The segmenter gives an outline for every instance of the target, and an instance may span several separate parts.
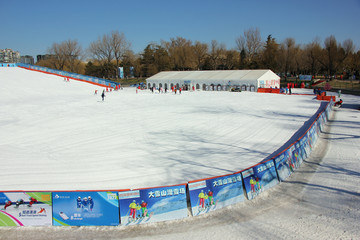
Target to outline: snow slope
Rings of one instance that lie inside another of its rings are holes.
[[[360,112],[356,109],[360,108],[360,98],[349,95],[343,95],[344,104],[342,108],[334,110],[332,120],[327,123],[312,154],[290,178],[259,196],[252,201],[247,201],[200,216],[188,218],[181,220],[127,227],[51,227],[0,228],[0,239],[49,239],[49,237],[59,239],[294,239],[357,239],[360,235],[360,180],[359,176],[360,168],[359,162],[360,154]],[[0,70],[0,86],[1,132],[6,130],[3,112],[5,108],[3,93],[3,80],[4,73]],[[202,93],[188,93],[181,98],[190,98],[194,95],[201,99]],[[281,107],[283,114],[289,110],[289,115],[294,115],[292,106],[287,108]],[[116,95],[109,95],[103,106],[109,105]],[[8,163],[1,154],[2,167]],[[288,101],[298,96],[282,96]],[[15,171],[11,171],[9,175],[16,179]],[[4,145],[1,133],[1,149],[5,149]],[[265,94],[258,97],[265,96],[272,99],[273,95]],[[311,101],[305,100],[310,104],[309,108],[313,108]],[[10,151],[9,143],[6,148],[9,155]],[[172,99],[176,96],[169,95],[167,99]],[[134,98],[145,97],[145,93],[141,95]],[[97,101],[100,97],[96,98],[90,100]],[[17,146],[13,145],[14,153]],[[213,96],[217,93],[207,93]],[[218,148],[213,148],[214,153]]]
[[[292,96],[244,92],[240,93],[222,92],[184,92],[180,95],[170,94],[153,94],[149,91],[141,91],[137,95],[134,88],[108,93],[104,102],[94,92],[97,86],[76,81],[64,82],[63,78],[18,68],[0,68],[0,146],[2,167],[4,174],[0,175],[0,190],[80,190],[138,188],[177,184],[197,179],[231,173],[258,163],[283,145],[319,108],[320,102],[313,99],[313,96]]]

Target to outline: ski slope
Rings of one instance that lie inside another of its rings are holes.
[[[2,168],[0,178],[0,190],[54,191],[61,190],[97,190],[139,188],[178,184],[192,180],[231,173],[241,170],[259,162],[281,147],[319,108],[320,102],[308,95],[285,95],[244,92],[239,93],[223,92],[184,92],[180,95],[152,93],[148,90],[137,93],[134,88],[126,88],[120,91],[106,93],[105,102],[101,101],[100,95],[103,89],[97,86],[77,81],[66,82],[60,77],[18,68],[0,68],[0,160]],[[297,93],[310,92],[306,90],[294,89]],[[98,88],[98,95],[94,95],[94,90]]]

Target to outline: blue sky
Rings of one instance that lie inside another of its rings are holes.
[[[0,49],[9,48],[19,51],[21,55],[32,55],[45,54],[50,46],[54,43],[59,43],[66,40],[77,40],[84,50],[99,37],[114,30],[124,33],[134,52],[139,53],[150,43],[158,43],[162,40],[168,41],[172,38],[181,37],[194,41],[209,43],[214,40],[224,44],[228,50],[236,47],[235,39],[243,34],[246,29],[259,27],[263,42],[270,33],[279,43],[288,37],[294,38],[298,44],[308,44],[317,37],[323,42],[329,35],[334,35],[339,42],[349,39],[353,40],[356,50],[360,50],[360,0],[329,0],[325,1],[313,0],[294,1],[290,0],[249,0],[245,1],[237,0],[208,1],[188,0],[177,1],[167,0],[140,0],[136,1],[110,0],[95,1],[65,0],[60,1],[44,0],[22,1],[0,0],[1,22]]]

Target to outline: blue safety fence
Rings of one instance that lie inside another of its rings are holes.
[[[0,192],[0,226],[36,226],[40,225],[69,226],[97,226],[132,225],[171,220],[200,215],[226,206],[253,199],[267,190],[287,179],[310,155],[324,126],[328,120],[334,103],[330,101],[326,106],[322,105],[308,128],[302,130],[301,136],[279,153],[272,157],[246,169],[228,175],[218,176],[206,179],[201,179],[178,185],[130,190],[92,191],[38,192],[30,192],[14,191]]]

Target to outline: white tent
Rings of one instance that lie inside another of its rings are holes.
[[[161,88],[166,88],[168,89],[175,85],[186,89],[209,90],[229,90],[230,87],[238,87],[245,91],[257,91],[258,88],[280,88],[280,77],[278,76],[270,70],[217,70],[215,71],[166,71],[158,73],[150,78],[146,79],[148,88],[152,87]]]

